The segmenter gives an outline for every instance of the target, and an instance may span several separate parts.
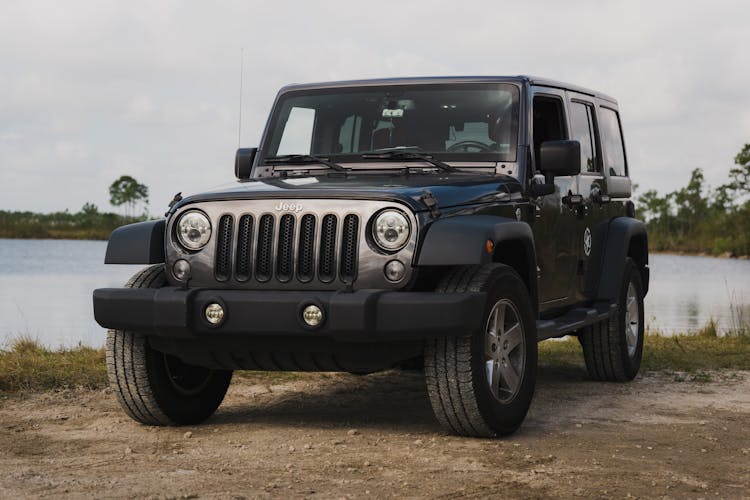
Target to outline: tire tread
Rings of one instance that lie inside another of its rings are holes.
[[[621,312],[619,308],[617,313],[608,319],[582,329],[579,338],[582,348],[586,367],[590,378],[598,381],[625,382],[632,379],[628,374],[625,366],[622,340],[621,323]],[[626,277],[633,272],[638,272],[632,259],[628,258],[625,263]],[[618,307],[623,307],[620,303],[618,297]],[[627,285],[623,286],[627,291]]]
[[[109,330],[107,334],[107,371],[110,385],[124,411],[134,420],[147,425],[175,425],[174,421],[163,412],[157,403],[150,384],[146,363],[146,336],[135,332],[114,330]],[[130,288],[160,288],[166,281],[163,263],[147,267],[133,276],[124,286]]]
[[[471,364],[471,334],[461,336],[440,338],[427,341],[425,348],[425,376],[430,401],[437,419],[445,428],[459,435],[477,437],[494,437],[499,434],[490,427],[480,412]],[[482,291],[489,278],[502,264],[458,267],[449,272],[435,290],[439,293],[461,293]]]

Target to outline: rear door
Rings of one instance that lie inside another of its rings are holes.
[[[592,259],[598,258],[598,253],[595,243],[605,237],[606,223],[609,219],[607,188],[603,171],[603,161],[600,135],[596,109],[598,102],[591,96],[568,91],[569,115],[572,139],[578,140],[581,146],[581,173],[578,177],[578,191],[583,200],[577,211],[575,231],[576,249],[578,261],[576,271],[576,301],[586,300],[586,270],[590,268]],[[599,279],[590,275],[589,279]],[[595,286],[594,282],[587,286]]]

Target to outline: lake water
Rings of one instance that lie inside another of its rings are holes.
[[[96,347],[103,345],[105,333],[93,320],[91,292],[95,287],[119,287],[142,266],[103,265],[106,241],[42,240],[0,240],[0,345],[4,347],[14,338],[26,335],[52,347],[74,346],[80,343]],[[721,329],[731,328],[737,322],[739,313],[746,323],[750,317],[750,261],[687,256],[653,255],[651,259],[651,289],[646,300],[646,324],[667,334],[678,332],[696,332],[712,318],[718,322]]]

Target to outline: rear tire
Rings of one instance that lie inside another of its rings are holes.
[[[520,426],[526,415],[532,399],[535,386],[537,362],[536,325],[527,288],[516,272],[508,266],[500,264],[491,264],[483,266],[468,266],[456,268],[445,276],[436,291],[442,293],[486,292],[487,296],[481,331],[472,333],[456,332],[457,336],[430,340],[425,344],[424,369],[429,396],[436,418],[446,430],[459,435],[477,437],[493,437],[512,433]]]
[[[179,358],[155,350],[150,347],[147,336],[135,332],[116,330],[109,330],[107,335],[106,352],[107,371],[110,385],[124,411],[135,421],[149,425],[182,425],[199,423],[211,416],[222,402],[230,382],[233,372],[226,370],[216,370],[184,364]],[[158,264],[144,269],[132,277],[125,286],[131,288],[160,288],[166,284],[164,265]]]
[[[637,267],[632,259],[627,257],[618,302],[618,311],[614,316],[607,320],[583,329],[579,336],[588,373],[593,380],[619,382],[631,381],[638,373],[642,359],[644,339],[644,317],[642,280]]]

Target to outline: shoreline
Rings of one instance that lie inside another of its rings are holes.
[[[649,250],[649,255],[669,255],[678,256],[701,257],[721,259],[750,260],[750,255],[735,255],[729,252],[724,252],[724,253],[715,255],[707,252],[691,252],[675,250]]]
[[[0,240],[20,240],[39,241],[43,240],[58,241],[108,241],[111,232],[106,235],[100,235],[97,237],[89,237],[89,235],[66,234],[59,237],[48,235],[29,236],[27,235],[6,235],[0,234]],[[706,252],[694,252],[679,250],[650,250],[649,255],[667,255],[714,258],[719,259],[750,260],[750,255],[735,255],[730,252],[726,252],[719,254],[713,254]]]
[[[50,349],[33,340],[23,338],[12,342],[7,348],[0,346],[0,394],[35,392],[45,390],[83,387],[93,389],[101,389],[107,387],[107,379],[104,348],[95,348],[80,346],[72,348]],[[697,335],[680,335],[668,337],[650,334],[646,336],[642,372],[689,373],[704,379],[707,372],[726,370],[750,370],[750,335],[746,334],[720,337],[706,333]],[[565,339],[544,341],[539,344],[539,366],[558,369],[584,369],[583,354],[578,340],[573,336]],[[237,370],[237,377],[251,377],[260,375],[271,380],[285,380],[315,375],[310,373],[284,372],[257,372]]]

